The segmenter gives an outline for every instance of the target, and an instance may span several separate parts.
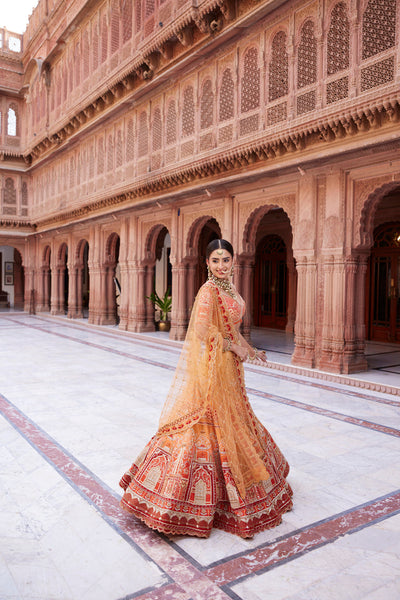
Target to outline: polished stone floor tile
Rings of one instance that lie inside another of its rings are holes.
[[[162,335],[134,335],[109,327],[92,327],[83,321],[9,313],[0,315],[0,581],[0,600],[116,600],[137,598],[141,600],[344,600],[398,600],[400,586],[400,469],[400,379],[391,366],[400,355],[397,346],[368,345],[373,370],[339,380],[280,370],[279,365],[289,365],[294,338],[278,332],[255,331],[258,344],[268,346],[277,368],[246,367],[246,383],[253,408],[290,461],[289,479],[294,491],[294,506],[278,527],[245,540],[215,529],[208,540],[186,537],[169,539],[152,531],[119,508],[119,478],[155,431],[182,345]],[[368,381],[391,385],[391,394],[357,386]]]

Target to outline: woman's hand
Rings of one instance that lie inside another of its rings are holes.
[[[237,344],[232,344],[231,347],[231,351],[233,351],[243,363],[245,361],[248,359],[249,353],[247,348]]]
[[[266,364],[268,361],[265,351],[261,350],[256,350],[256,355],[252,362],[256,362],[256,364]]]

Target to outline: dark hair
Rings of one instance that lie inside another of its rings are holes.
[[[232,246],[231,243],[226,240],[222,239],[213,239],[208,245],[206,249],[206,258],[208,259],[210,255],[214,250],[219,249],[224,249],[228,251],[231,255],[233,259],[234,253],[234,251]]]

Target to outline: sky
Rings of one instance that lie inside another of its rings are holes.
[[[38,4],[38,0],[0,0],[0,27],[5,27],[10,31],[23,34],[28,24],[29,17],[34,7]]]

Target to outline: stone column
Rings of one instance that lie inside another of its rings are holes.
[[[24,305],[24,309],[26,312],[30,312],[32,296],[32,293],[35,289],[34,283],[35,279],[35,271],[33,267],[25,266],[25,282]]]
[[[315,324],[316,302],[316,264],[313,256],[300,256],[297,261],[298,282],[297,293],[297,304],[295,330],[295,349],[292,358],[292,364],[313,368],[315,365]]]
[[[187,325],[187,306],[186,283],[185,279],[186,273],[186,268],[185,264],[182,263],[172,266],[172,276],[173,302],[171,320],[170,338],[176,340],[182,340],[185,338]]]
[[[148,298],[154,290],[154,282],[155,264],[148,264],[146,269],[145,282],[145,296],[144,300],[145,304],[145,323],[143,331],[155,331],[155,314],[154,307],[152,303]]]
[[[346,260],[346,305],[345,315],[346,319],[345,332],[345,344],[343,360],[343,372],[348,373],[358,372],[367,370],[368,366],[365,354],[365,278],[367,266],[367,256],[356,257],[352,256]]]
[[[46,312],[50,311],[51,283],[51,269],[44,267],[42,270],[42,306],[41,310]]]
[[[76,309],[75,318],[83,318],[83,274],[84,266],[80,264],[76,266]]]
[[[59,277],[59,267],[55,265],[52,269],[52,274],[53,274],[51,282],[51,314],[54,315],[59,314],[59,289],[58,285]]]
[[[324,282],[323,287],[324,291],[323,308],[323,321],[322,328],[321,351],[321,356],[319,365],[322,370],[330,370],[330,368],[332,357],[332,315],[333,309],[332,305],[333,299],[333,279],[334,257],[330,256],[325,258],[323,266],[323,274]]]
[[[128,328],[129,312],[130,286],[129,267],[129,236],[130,232],[129,227],[129,218],[122,219],[120,234],[120,251],[119,256],[120,278],[121,291],[119,309],[119,328],[125,330]]]
[[[88,322],[91,324],[99,324],[99,307],[98,300],[100,293],[100,268],[98,264],[94,260],[90,260],[89,263],[90,283],[89,304],[89,311]]]
[[[45,308],[45,287],[46,267],[40,267],[38,271],[37,280],[36,306],[36,312],[44,312]]]
[[[356,347],[356,358],[361,370],[368,370],[368,365],[365,355],[365,341],[366,337],[365,314],[365,303],[366,281],[366,277],[368,261],[368,254],[361,254],[359,258],[358,268],[356,276],[355,287],[355,325]]]
[[[115,271],[115,263],[109,264],[105,265],[104,269],[105,285],[106,292],[105,297],[106,302],[104,319],[103,324],[116,324],[116,286],[114,281]]]
[[[130,269],[128,261],[120,261],[121,292],[120,311],[120,317],[119,328],[125,330],[128,328],[129,314],[129,300],[131,295],[130,284]]]
[[[58,297],[59,301],[58,308],[58,314],[65,314],[65,270],[66,268],[64,263],[58,270]]]
[[[76,265],[71,265],[69,271],[70,275],[69,279],[68,300],[68,312],[67,314],[68,318],[76,318],[77,314],[77,281],[78,271]]]
[[[288,294],[287,317],[287,323],[285,329],[286,333],[293,333],[294,329],[296,314],[296,301],[297,279],[297,275],[295,265],[293,259],[289,259],[287,264],[288,280]]]
[[[145,283],[146,269],[145,264],[134,261],[133,266],[131,269],[131,281],[133,284],[134,292],[131,297],[129,316],[128,328],[130,331],[139,332],[145,330],[146,319],[145,294]]]

